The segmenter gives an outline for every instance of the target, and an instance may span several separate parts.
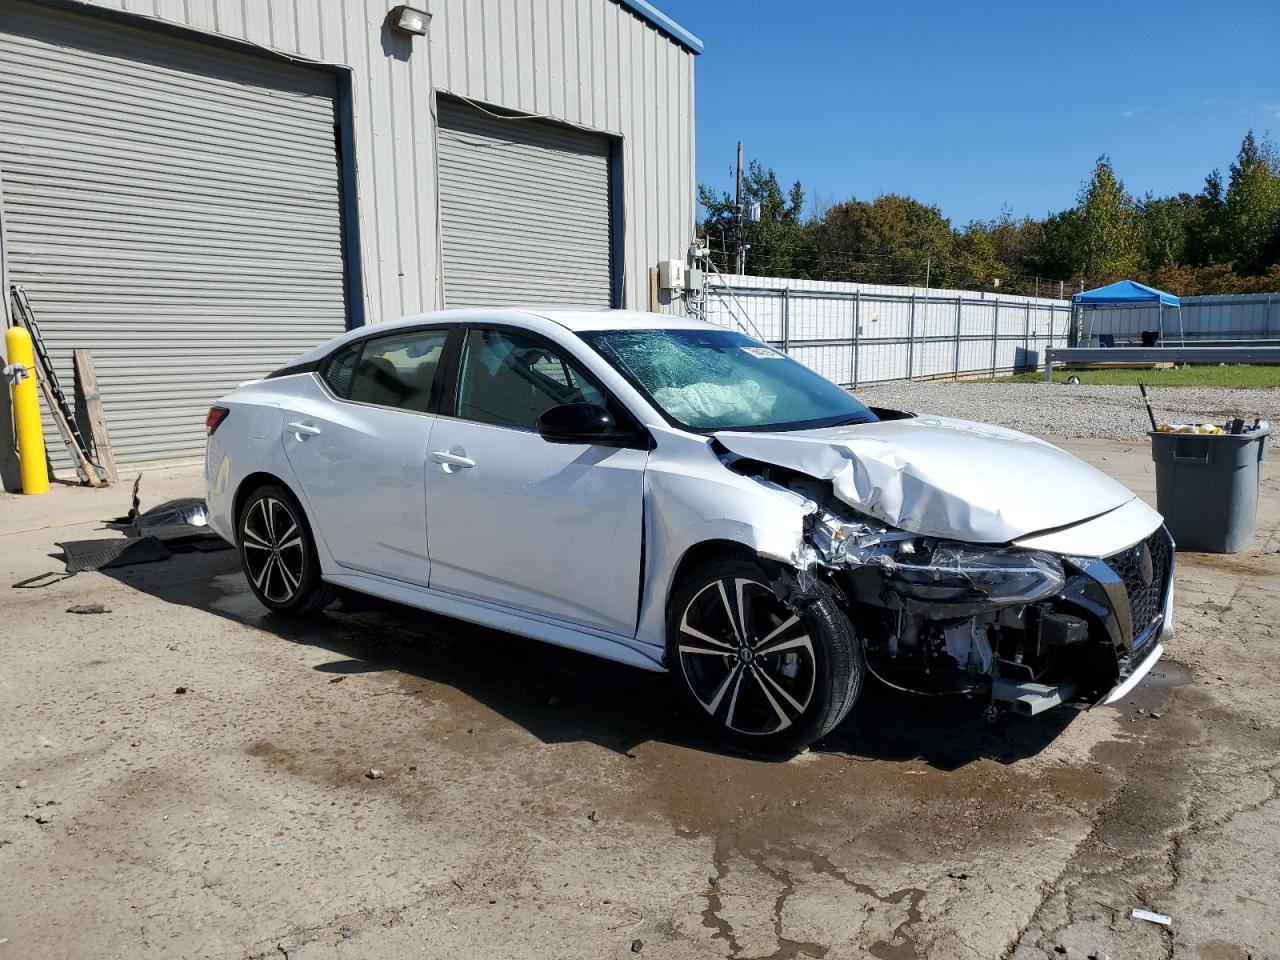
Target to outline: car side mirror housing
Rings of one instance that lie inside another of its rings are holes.
[[[618,430],[613,416],[603,406],[588,402],[573,402],[552,407],[544,412],[537,421],[537,430],[542,438],[550,443],[589,444],[612,441],[618,439]]]

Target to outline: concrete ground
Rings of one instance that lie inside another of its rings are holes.
[[[0,958],[86,957],[509,958],[825,958],[1178,957],[1219,960],[1280,955],[1280,739],[1274,718],[1280,689],[1280,483],[1266,480],[1254,545],[1239,556],[1179,555],[1175,637],[1152,679],[1119,706],[985,724],[978,705],[870,690],[848,721],[820,746],[784,764],[725,754],[679,713],[668,680],[408,609],[335,609],[312,623],[265,615],[246,590],[234,552],[177,555],[161,563],[77,576],[41,589],[0,589]],[[0,497],[0,570],[6,584],[59,566],[56,542],[102,536],[100,521],[126,511],[128,485],[103,492],[63,488],[44,498]],[[1152,498],[1153,476],[1145,442],[1066,441],[1064,445]],[[148,473],[143,505],[199,490],[197,473]],[[1135,906],[1171,916],[1170,928],[1129,917]],[[109,608],[97,616],[65,612],[87,602]]]

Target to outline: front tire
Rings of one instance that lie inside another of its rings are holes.
[[[700,567],[673,595],[668,621],[668,663],[688,704],[705,719],[717,737],[749,751],[774,755],[795,753],[827,734],[843,720],[860,693],[865,670],[861,647],[835,587],[820,578],[806,596],[789,605],[779,599],[760,563],[744,557],[720,559]]]
[[[321,580],[318,559],[312,534],[301,506],[289,491],[279,485],[265,485],[254,490],[242,504],[237,521],[237,542],[243,568],[250,588],[259,601],[271,611],[287,615],[304,616],[316,613],[328,606],[335,598],[334,588]]]

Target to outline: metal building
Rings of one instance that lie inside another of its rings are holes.
[[[693,61],[702,43],[643,0],[415,0],[406,19],[385,0],[0,0],[0,246],[6,282],[24,285],[65,383],[74,346],[92,349],[117,461],[135,463],[198,456],[203,448],[203,413],[213,398],[348,327],[440,307],[511,303],[647,307],[650,266],[685,253],[693,231]]]

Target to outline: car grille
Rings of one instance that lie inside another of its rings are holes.
[[[1106,563],[1123,582],[1128,597],[1132,621],[1133,643],[1135,649],[1142,645],[1152,633],[1151,628],[1161,619],[1171,568],[1172,544],[1166,529],[1162,527],[1144,541],[1106,559]],[[1144,573],[1147,563],[1145,557],[1149,557],[1150,579],[1147,583]]]

